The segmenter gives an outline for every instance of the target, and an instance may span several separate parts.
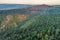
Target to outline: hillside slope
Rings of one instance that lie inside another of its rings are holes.
[[[59,35],[60,37],[59,33],[60,35],[60,27],[59,26],[60,22],[59,24],[60,20],[59,22],[60,18],[56,18],[59,17],[60,17],[60,16],[56,15],[58,16],[54,15],[38,15],[34,17],[29,20],[25,19],[27,20],[23,22],[21,26],[18,22],[17,26],[18,25],[17,27],[8,27],[2,30],[0,28],[0,40],[59,40],[60,39]],[[19,25],[20,25],[20,26],[19,27]]]

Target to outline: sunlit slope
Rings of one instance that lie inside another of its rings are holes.
[[[27,18],[23,23],[21,23],[22,25],[21,26],[19,22],[17,27],[10,27],[10,28],[7,27],[7,28],[6,28],[0,31],[0,38],[1,40],[59,40],[60,39],[60,37],[59,37],[60,35],[59,34],[60,34],[60,16],[59,15],[48,15],[46,14],[46,15],[38,15],[28,20]],[[20,26],[19,25],[20,25]],[[51,38],[52,37],[52,38]]]

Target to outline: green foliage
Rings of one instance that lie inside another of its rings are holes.
[[[27,18],[28,19],[21,21],[23,22],[18,22],[17,25],[17,27],[13,26],[12,27],[8,26],[10,27],[6,26],[4,29],[0,29],[0,40],[59,40],[60,38],[60,16],[58,15],[53,14],[55,15],[52,14],[52,15],[45,14],[47,15],[38,15],[33,17],[29,19]]]

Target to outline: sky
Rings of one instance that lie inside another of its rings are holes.
[[[43,4],[54,5],[60,5],[60,0],[0,0],[0,4]]]

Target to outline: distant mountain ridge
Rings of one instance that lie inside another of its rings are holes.
[[[49,8],[49,5],[48,5],[42,4],[44,5],[36,5],[29,8],[30,11],[34,11],[41,10],[45,10]]]
[[[4,10],[13,9],[18,9],[25,8],[30,6],[32,5],[29,5],[25,4],[27,5],[21,4],[0,4],[0,10]]]
[[[0,9],[0,14],[4,14],[7,15],[7,14],[29,14],[34,12],[34,13],[38,13],[39,10],[39,13],[42,13],[43,14],[43,13],[57,13],[58,12],[60,14],[60,6],[50,6],[50,5],[45,5],[44,3],[43,5],[24,5],[24,4],[12,4],[12,5],[11,4],[4,4],[4,5],[0,4],[0,8],[1,8],[1,5],[4,6],[4,7],[7,6],[6,8],[2,10]],[[6,10],[6,8],[10,8]],[[7,5],[9,5],[8,7]],[[4,5],[5,5],[5,6]]]

